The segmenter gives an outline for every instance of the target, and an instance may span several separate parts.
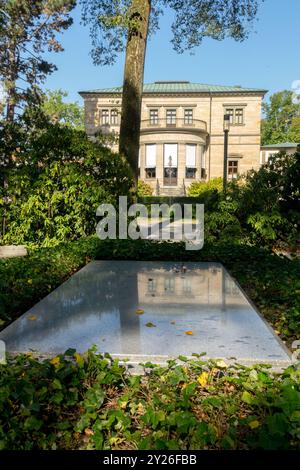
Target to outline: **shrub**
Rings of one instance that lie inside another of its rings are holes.
[[[127,195],[132,185],[131,173],[128,165],[123,158],[101,145],[88,140],[84,133],[57,126],[51,126],[37,138],[18,160],[17,164],[7,172],[8,190],[0,195],[0,222],[2,228],[5,217],[6,233],[2,235],[1,243],[7,244],[11,243],[16,244],[47,246],[68,240],[72,240],[94,233],[96,224],[96,208],[103,202],[116,203],[118,195]],[[4,205],[4,193],[10,202]]]
[[[293,155],[287,155],[283,153],[273,156],[267,164],[263,166],[257,171],[250,171],[245,178],[245,184],[239,187],[231,187],[229,190],[230,197],[238,202],[237,216],[248,235],[249,241],[253,243],[262,244],[271,246],[281,244],[293,245],[299,236],[299,224],[300,218],[299,214],[300,200],[300,152]]]
[[[138,197],[143,197],[152,196],[153,194],[153,190],[151,186],[145,182],[140,180],[138,182]]]

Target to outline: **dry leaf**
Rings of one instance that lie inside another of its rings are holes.
[[[193,335],[193,331],[186,331],[185,334],[191,336]]]
[[[144,310],[142,309],[137,309],[135,313],[139,315],[144,314]]]
[[[145,326],[151,328],[152,327],[156,327],[156,325],[151,322],[148,322],[148,324],[147,322]]]
[[[37,320],[37,317],[34,315],[31,316],[30,317],[29,315],[28,320],[33,321]]]
[[[176,321],[171,321],[170,324],[175,325],[176,323]]]
[[[94,431],[88,428],[87,427],[84,431],[84,432],[86,436],[90,436],[94,435]]]
[[[218,360],[217,359],[216,364],[218,368],[228,368],[228,366],[225,362],[225,361],[221,359],[222,360]]]

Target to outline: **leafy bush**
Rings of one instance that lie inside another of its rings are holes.
[[[140,180],[138,182],[138,197],[143,197],[152,196],[153,192],[153,190],[151,186],[145,182]]]
[[[288,155],[281,153],[272,157],[269,162],[258,170],[249,172],[245,179],[245,184],[238,187],[232,186],[229,191],[230,197],[238,202],[238,209],[236,214],[241,224],[248,233],[247,239],[253,243],[269,245],[294,245],[296,240],[300,237],[299,230],[300,215],[299,211],[300,203],[300,152],[293,155]]]
[[[190,196],[197,197],[204,196],[209,192],[215,191],[220,192],[221,192],[223,188],[223,179],[220,177],[216,178],[213,178],[209,181],[198,181],[192,182],[188,189],[188,195]]]
[[[223,187],[223,182],[222,178],[212,178],[211,180],[206,182],[204,181],[196,181],[191,184],[188,189],[188,196],[197,197],[205,206],[205,211],[212,211],[216,210],[218,203],[220,200]]]
[[[46,246],[68,240],[72,240],[94,233],[96,224],[96,210],[101,202],[116,203],[118,195],[128,195],[132,183],[129,166],[119,155],[113,154],[106,148],[100,145],[89,141],[82,132],[75,131],[69,128],[57,126],[51,126],[39,136],[17,161],[17,164],[6,174],[8,189],[4,192],[3,185],[0,194],[0,216],[1,228],[5,217],[6,233],[2,235],[1,243],[8,244],[20,244]],[[9,200],[10,204],[5,204],[4,196]]]
[[[91,350],[83,354],[70,350],[64,354],[43,361],[35,359],[29,354],[10,358],[7,365],[0,366],[0,413],[1,417],[0,434],[0,448],[8,450],[61,449],[118,449],[127,450],[134,449],[183,450],[206,449],[300,449],[299,425],[300,371],[291,366],[279,375],[275,375],[266,367],[258,365],[250,368],[236,365],[228,367],[223,361],[203,361],[198,357],[191,361],[181,356],[178,361],[170,360],[165,367],[145,363],[146,376],[132,376],[114,359],[97,355]]]

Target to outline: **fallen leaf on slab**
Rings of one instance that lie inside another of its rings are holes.
[[[144,314],[144,310],[142,309],[137,309],[135,313],[139,315]]]
[[[156,327],[156,325],[151,322],[148,322],[148,324],[147,322],[145,326],[151,328],[152,327]]]
[[[185,334],[191,336],[193,335],[193,331],[186,331]]]
[[[171,321],[170,324],[175,325],[176,323],[176,321]]]
[[[228,364],[226,364],[224,360],[217,360],[216,363],[217,367],[222,368],[228,368]]]
[[[33,315],[27,318],[31,321],[33,321],[37,320],[37,317],[35,315]]]

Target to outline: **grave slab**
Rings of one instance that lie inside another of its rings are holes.
[[[206,358],[216,358],[248,364],[260,362],[284,367],[291,364],[291,355],[270,327],[262,318],[235,281],[220,263],[198,263],[115,261],[94,261],[82,269],[0,333],[0,339],[5,342],[6,350],[12,352],[23,352],[34,351],[44,355],[62,353],[71,347],[82,353],[95,344],[100,353],[107,352],[122,359],[127,358],[134,364],[149,361],[164,363],[170,357],[206,353]]]

